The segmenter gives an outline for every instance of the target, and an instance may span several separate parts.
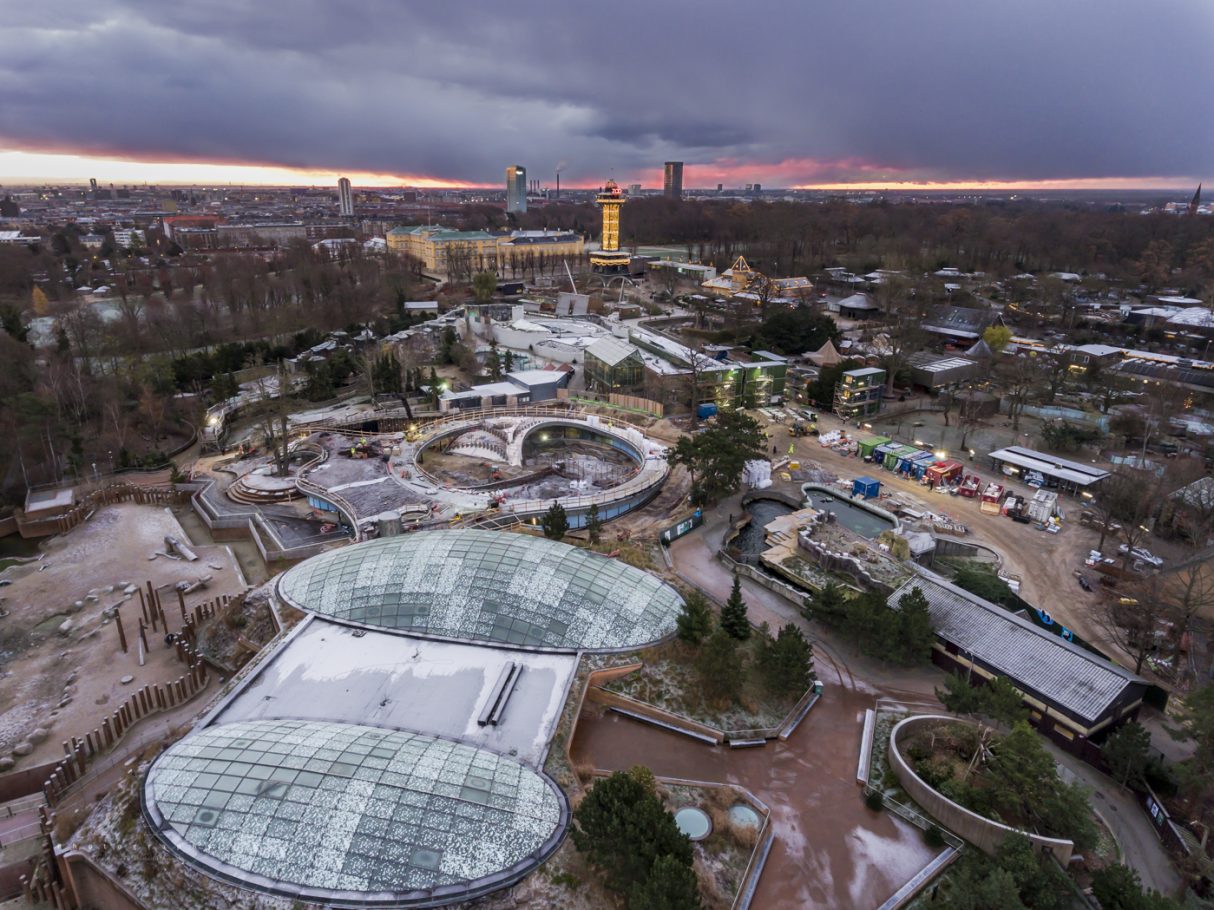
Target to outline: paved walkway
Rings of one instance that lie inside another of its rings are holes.
[[[848,644],[840,641],[823,626],[805,618],[798,607],[780,595],[747,578],[741,578],[741,585],[751,621],[756,625],[766,622],[773,630],[791,622],[799,628],[813,644],[816,670],[824,681],[871,694],[934,700],[934,689],[941,684],[941,674],[933,668],[899,668],[886,666],[857,652]],[[677,576],[723,603],[729,596],[733,579],[732,572],[715,557],[729,528],[729,513],[738,516],[742,513],[740,495],[731,498],[705,514],[704,524],[697,530],[674,542],[669,549]]]
[[[935,702],[934,689],[942,684],[943,674],[934,667],[904,669],[885,666],[856,652],[836,639],[823,627],[804,618],[797,607],[779,595],[744,577],[741,585],[752,623],[767,622],[774,628],[792,621],[813,642],[816,670],[829,689],[832,684],[856,694],[917,702]],[[1065,773],[1079,779],[1093,791],[1092,803],[1105,819],[1122,847],[1126,863],[1135,869],[1147,886],[1172,894],[1180,880],[1147,815],[1131,796],[1098,771],[1043,739],[1061,763]],[[740,496],[735,496],[705,514],[705,522],[699,529],[671,544],[670,551],[676,574],[722,602],[729,596],[733,575],[715,556],[729,527],[729,514],[741,515]],[[782,837],[781,818],[776,817],[776,838]],[[798,737],[789,744],[806,741]]]
[[[770,808],[775,839],[752,904],[765,910],[832,910],[842,907],[871,910],[886,900],[930,862],[936,851],[926,846],[920,831],[889,812],[874,812],[866,808],[855,780],[864,708],[870,701],[864,694],[830,686],[788,742],[773,742],[761,748],[737,749],[705,744],[615,715],[588,711],[582,715],[573,746],[573,760],[606,770],[621,770],[643,764],[662,776],[736,784],[749,790]]]
[[[1119,787],[1109,778],[1076,757],[1045,741],[1062,769],[1061,774],[1065,780],[1078,780],[1092,791],[1091,803],[1109,826],[1122,849],[1124,862],[1136,870],[1145,886],[1170,895],[1175,893],[1181,882],[1179,875],[1155,832],[1152,821],[1140,805],[1129,792]]]

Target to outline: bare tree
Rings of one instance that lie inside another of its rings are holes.
[[[274,373],[265,375],[257,380],[259,399],[249,410],[260,430],[266,446],[272,457],[276,475],[285,476],[288,470],[289,454],[289,413],[296,403],[292,395],[292,382],[283,363],[279,363]]]
[[[1119,515],[1126,511],[1126,503],[1130,502],[1134,496],[1135,479],[1130,476],[1126,470],[1115,471],[1103,480],[1094,498],[1087,507],[1099,523],[1100,535],[1097,550],[1102,551],[1108,535],[1112,532],[1120,530]]]
[[[1166,569],[1157,576],[1160,598],[1172,624],[1175,649],[1180,650],[1183,637],[1192,631],[1199,615],[1208,614],[1214,609],[1214,548],[1208,548],[1188,556],[1184,561]]]
[[[1152,578],[1142,580],[1130,589],[1134,596],[1107,595],[1097,612],[1097,622],[1112,642],[1130,658],[1135,673],[1139,675],[1147,658],[1158,650],[1158,638],[1170,612],[1161,597],[1157,581]]]
[[[1008,403],[1008,412],[1013,430],[1018,432],[1020,427],[1020,418],[1032,392],[1038,382],[1038,375],[1033,359],[1023,354],[1003,355],[996,363],[996,373]]]
[[[886,326],[888,341],[886,351],[883,357],[883,364],[887,372],[887,390],[892,392],[898,375],[905,366],[910,356],[924,347],[928,337],[922,326],[923,312],[917,302],[917,298],[909,298],[894,309]]]
[[[705,374],[713,362],[703,351],[705,345],[701,342],[690,349],[691,353],[687,374],[687,384],[691,414],[691,424],[693,428],[699,425],[699,406],[703,392]]]

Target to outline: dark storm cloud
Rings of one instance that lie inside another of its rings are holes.
[[[1146,3],[1117,0],[1024,0],[1012,4],[977,0],[846,0],[746,4],[706,0],[602,4],[512,3],[295,2],[167,4],[159,0],[50,0],[36,4],[6,3],[0,35],[0,145],[429,175],[494,183],[507,162],[523,162],[538,176],[567,160],[566,179],[637,174],[671,158],[768,183],[894,175],[950,179],[1211,176],[1214,139],[1207,94],[1214,81],[1214,3],[1204,0]]]

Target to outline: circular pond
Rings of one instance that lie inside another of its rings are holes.
[[[738,828],[749,829],[758,829],[761,825],[761,817],[757,811],[749,805],[744,803],[736,803],[729,810],[729,818],[732,824]]]
[[[712,832],[712,822],[707,813],[697,807],[684,807],[675,813],[675,821],[680,831],[693,841],[703,840]]]

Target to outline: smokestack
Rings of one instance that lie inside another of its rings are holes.
[[[556,179],[555,198],[558,202],[560,198],[560,182],[559,177],[560,173],[559,170],[556,173]]]

